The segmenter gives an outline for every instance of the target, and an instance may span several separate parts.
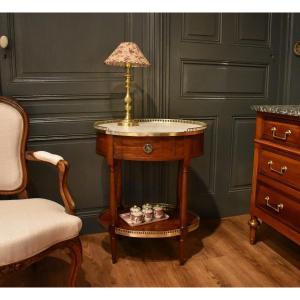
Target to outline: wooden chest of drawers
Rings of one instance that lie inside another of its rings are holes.
[[[253,170],[251,202],[251,218],[249,222],[250,228],[250,241],[253,245],[256,241],[256,233],[259,223],[258,219],[260,219],[281,233],[300,245],[300,117],[274,113],[261,112],[257,112]]]

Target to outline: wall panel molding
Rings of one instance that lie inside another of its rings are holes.
[[[249,63],[234,61],[221,61],[195,60],[181,59],[181,69],[180,73],[181,79],[181,97],[186,98],[200,99],[219,98],[268,98],[269,67],[265,64]]]
[[[72,116],[68,115],[67,117],[58,117],[30,118],[30,133],[29,140],[30,142],[35,141],[62,140],[85,139],[96,138],[96,131],[93,127],[94,122],[100,119],[103,119],[103,115],[99,114],[98,115]]]
[[[49,14],[45,14],[43,18],[36,20],[35,16],[39,17],[36,13],[29,16],[25,14],[9,14],[10,35],[16,45],[12,49],[11,54],[13,58],[11,67],[12,73],[12,83],[17,83],[48,82],[56,81],[59,82],[93,82],[115,80],[123,81],[123,72],[122,68],[109,68],[104,65],[99,52],[99,61],[104,66],[102,71],[91,70],[89,71],[78,64],[78,69],[71,72],[65,71],[77,64],[75,55],[71,66],[67,67],[58,65],[54,67],[45,65],[45,69],[54,69],[47,71],[42,69],[44,66],[40,64],[44,61],[47,65],[50,60],[41,60],[36,70],[26,70],[25,65],[33,69],[33,64],[23,60],[30,58],[32,54],[29,50],[24,51],[23,47],[34,47],[30,50],[36,49],[36,45],[32,43],[28,44],[23,38],[28,35],[21,31],[28,29],[24,24],[29,25],[27,18],[30,18],[30,22],[35,22],[40,25],[41,30],[46,29],[43,24],[47,24],[47,17],[51,19],[58,16],[57,22],[63,21],[63,14],[59,14],[53,15]],[[114,26],[119,25],[123,31],[121,40],[132,40],[133,21],[132,14],[111,14],[111,22],[118,20],[121,16],[124,18],[120,24],[114,22]],[[66,43],[63,45],[68,47],[73,44],[74,47],[64,49],[66,55],[70,56],[76,51],[76,47],[82,47],[84,42],[85,37],[78,35],[76,44],[74,40],[64,41],[60,39],[60,35],[56,35],[56,42],[52,41],[45,45],[46,49],[40,49],[36,54],[43,51],[47,52],[52,42],[56,43],[56,47],[60,48],[60,43]],[[68,20],[74,23],[74,30],[76,30],[76,18],[80,18],[80,14]],[[82,56],[78,56],[77,59],[81,59],[83,64],[89,63]],[[94,13],[89,17],[100,20]],[[116,46],[111,42],[112,50]],[[35,60],[40,58],[35,55]],[[63,55],[62,50],[58,54]],[[48,31],[50,36],[53,33]],[[87,43],[86,47],[91,48]],[[34,37],[29,35],[29,39]],[[61,31],[65,30],[62,26]],[[96,55],[91,52],[90,55]],[[115,33],[120,31],[114,30]],[[40,46],[44,46],[42,42]],[[61,71],[57,70],[61,67]],[[98,62],[95,59],[95,64]],[[50,39],[46,38],[45,41]],[[48,51],[50,55],[52,53]],[[68,33],[73,35],[73,33]]]
[[[105,59],[121,41],[128,40],[136,41],[139,45],[139,31],[142,29],[134,25],[139,22],[139,15],[122,13],[102,14],[2,14],[3,29],[10,38],[10,46],[7,52],[8,59],[2,61],[3,75],[2,80],[5,94],[19,96],[24,95],[31,96],[34,90],[34,95],[59,94],[79,94],[124,93],[124,72],[123,68],[107,66],[103,63]],[[140,96],[141,75],[142,70],[134,69],[133,74],[133,86],[136,86],[136,93]]]
[[[252,171],[252,159],[254,151],[254,137],[256,120],[256,116],[233,116],[232,121],[232,131],[231,154],[230,177],[230,181],[229,192],[247,190],[251,189]]]
[[[68,115],[77,114],[101,114],[105,118],[117,117],[123,115],[124,111],[124,95],[115,93],[117,94],[107,94],[85,95],[49,95],[27,96],[14,96],[28,112],[30,117],[36,116],[47,117],[47,116],[51,117],[60,116],[64,114],[70,114]],[[134,99],[134,93],[132,98]]]
[[[185,42],[208,43],[221,44],[222,22],[222,14],[218,13],[211,13],[205,14],[201,14],[201,18],[196,14],[182,14],[181,31],[182,41]]]
[[[272,14],[268,14],[260,13],[256,14],[250,13],[240,13],[235,16],[235,31],[234,36],[235,44],[242,46],[260,47],[269,48],[271,47],[271,38],[272,18]]]
[[[196,176],[203,177],[203,182],[207,182],[205,185],[205,190],[199,190],[199,194],[201,195],[209,193],[210,195],[214,195],[216,192],[217,160],[218,128],[218,122],[219,124],[218,116],[200,116],[197,118],[191,118],[191,120],[195,120],[202,121],[207,123],[208,127],[205,131],[205,139],[204,150],[205,156],[200,157],[193,160],[191,164],[191,167],[194,172],[197,172]],[[208,172],[205,180],[205,174],[204,170]]]
[[[161,42],[163,46],[163,53],[162,60],[163,64],[162,75],[162,90],[163,88],[162,95],[162,108],[160,116],[166,118],[170,117],[169,116],[170,94],[170,85],[171,87],[170,78],[170,63],[171,65],[170,59],[171,61],[170,54],[171,48],[170,43],[171,43],[170,39],[171,29],[170,18],[170,14],[165,14],[163,15],[162,24],[163,29],[162,30],[162,37]]]

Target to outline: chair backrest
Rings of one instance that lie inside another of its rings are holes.
[[[10,98],[6,97],[0,97],[0,194],[6,195],[19,193],[25,189],[27,184],[27,174],[25,158],[25,152],[28,134],[28,119],[26,114],[22,107],[17,102]]]

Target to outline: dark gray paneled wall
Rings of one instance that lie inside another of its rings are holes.
[[[278,90],[280,59],[279,59],[282,19],[281,14],[175,14],[170,16],[170,47],[169,51],[170,79],[171,84],[169,88],[169,117],[176,118],[188,118],[204,120],[210,125],[206,133],[205,146],[205,155],[194,160],[192,164],[191,206],[203,216],[208,216],[212,217],[243,213],[248,210],[251,185],[253,141],[255,126],[255,115],[249,107],[254,104],[265,103],[279,103]]]
[[[283,95],[284,93],[283,102],[286,104],[300,104],[300,87],[299,83],[300,73],[300,56],[295,55],[293,48],[295,43],[300,41],[300,14],[289,14],[287,20],[286,19],[288,29],[288,33],[285,37],[285,66],[286,66],[284,74],[283,83]]]
[[[130,40],[137,42],[151,62],[151,68],[134,70],[134,114],[139,117],[166,117],[199,119],[207,122],[209,126],[205,135],[205,155],[193,161],[191,169],[190,206],[204,217],[218,217],[247,212],[249,205],[255,115],[250,109],[250,104],[282,102],[281,95],[284,91],[279,80],[287,58],[281,59],[282,47],[281,41],[286,39],[287,15],[271,14],[0,14],[0,34],[9,36],[10,48],[1,51],[1,84],[2,94],[16,97],[26,109],[30,117],[30,149],[41,149],[61,154],[71,163],[70,186],[77,204],[79,215],[84,219],[85,231],[98,230],[96,215],[108,205],[108,181],[105,161],[95,154],[95,133],[92,126],[94,121],[103,118],[114,118],[122,116],[124,91],[123,69],[105,66],[102,62],[121,41]],[[149,201],[175,201],[176,163],[124,163],[124,200],[127,204]],[[33,196],[45,196],[57,199],[55,169],[30,163],[31,176],[30,187]]]
[[[156,107],[160,101],[156,74],[159,72],[161,55],[156,44],[161,44],[158,38],[160,31],[159,25],[161,15],[125,14],[1,14],[0,23],[0,33],[9,36],[9,47],[1,52],[1,94],[16,97],[30,115],[30,134],[28,148],[45,150],[63,155],[71,163],[70,180],[70,187],[76,201],[79,215],[84,219],[87,230],[100,229],[95,221],[98,214],[107,204],[107,192],[108,186],[106,165],[103,159],[95,154],[95,133],[92,123],[103,118],[117,118],[123,116],[124,78],[122,68],[108,67],[102,62],[121,41],[131,40],[137,42],[154,66],[145,72],[139,68],[134,71],[134,111],[136,116],[155,115],[158,111]],[[57,199],[55,170],[35,163],[29,163],[31,173],[30,188],[33,196],[42,196]],[[126,169],[127,178],[133,175],[140,178],[140,169],[130,165]],[[130,198],[131,184],[126,184],[124,193]]]

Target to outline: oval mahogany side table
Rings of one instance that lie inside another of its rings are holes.
[[[182,265],[185,261],[184,247],[186,234],[198,228],[199,224],[199,217],[193,213],[188,211],[188,177],[190,160],[203,154],[203,149],[204,131],[207,126],[204,122],[176,119],[139,119],[139,126],[129,127],[118,126],[119,120],[105,120],[95,122],[94,127],[97,131],[96,150],[97,154],[105,157],[109,167],[110,184],[109,209],[101,215],[99,217],[101,224],[108,227],[110,236],[112,261],[114,264],[117,259],[116,235],[122,235],[131,237],[148,238],[162,238],[176,236],[180,236],[179,243],[179,260]],[[179,161],[177,196],[177,208],[167,212],[170,217],[167,219],[152,223],[135,226],[131,226],[124,221],[120,216],[120,212],[128,212],[130,209],[122,209],[121,204],[122,160],[137,161]]]

